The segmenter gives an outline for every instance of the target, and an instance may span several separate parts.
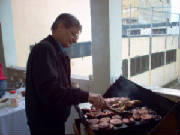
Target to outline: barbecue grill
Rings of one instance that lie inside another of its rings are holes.
[[[89,127],[87,120],[82,110],[79,105],[76,105],[75,107],[80,117],[80,122],[83,123],[84,127],[89,130],[90,130],[91,134],[98,135],[130,135],[134,134],[143,135],[157,135],[155,134],[162,135],[177,135],[179,131],[180,123],[179,124],[180,120],[179,114],[180,110],[180,104],[169,100],[155,93],[151,92],[151,90],[144,88],[141,86],[121,76],[113,83],[105,93],[103,96],[104,98],[121,97],[127,97],[133,100],[138,100],[142,101],[142,106],[145,106],[151,109],[157,113],[160,117],[155,120],[151,121],[141,122],[136,122],[135,124],[127,126],[128,125],[123,125],[119,127],[108,130],[91,130]],[[168,123],[171,123],[171,128],[168,128]]]

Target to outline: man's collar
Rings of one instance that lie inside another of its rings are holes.
[[[63,52],[65,51],[63,46],[58,40],[57,42]]]
[[[65,50],[62,44],[52,36],[62,51],[63,53]]]

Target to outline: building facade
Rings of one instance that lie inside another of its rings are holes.
[[[137,24],[137,23],[141,24],[152,23],[150,22],[156,23],[165,22],[170,20],[171,13],[170,15],[171,9],[171,4],[170,0],[123,0],[122,3],[122,8],[123,24]]]

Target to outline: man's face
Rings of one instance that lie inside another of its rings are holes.
[[[72,44],[77,42],[77,41],[79,37],[79,29],[75,27],[65,28],[63,24],[59,24],[57,29],[55,30],[55,34],[56,40],[58,40],[63,46],[64,47],[66,48],[71,47]]]

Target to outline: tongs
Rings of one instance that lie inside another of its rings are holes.
[[[123,103],[121,102],[119,107],[118,108],[114,108],[107,104],[105,104],[107,105],[103,108],[106,109],[118,114],[125,112],[125,109],[129,108],[127,107],[132,107],[133,106],[141,103],[141,101],[139,100],[132,100],[134,101],[130,101]]]
[[[118,108],[114,108],[107,104],[107,105],[103,108],[109,110],[117,114],[118,114],[122,113],[125,109],[125,105],[124,104],[120,104],[122,105]]]
[[[106,108],[105,109],[109,110],[117,114],[119,114],[123,111],[120,111],[108,105],[104,107]]]

